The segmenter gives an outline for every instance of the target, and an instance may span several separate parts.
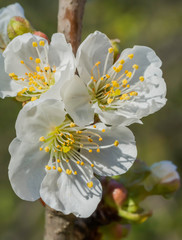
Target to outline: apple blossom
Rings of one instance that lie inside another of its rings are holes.
[[[31,100],[33,101],[39,98],[43,94],[54,86],[55,92],[57,89],[56,85],[57,81],[56,75],[62,74],[60,72],[66,68],[74,69],[73,55],[71,45],[67,43],[63,34],[59,33],[53,34],[51,42],[49,46],[47,40],[38,36],[34,35],[30,33],[26,33],[13,39],[8,45],[5,50],[3,54],[4,58],[5,70],[9,75],[9,80],[0,78],[0,93],[3,97],[10,96],[16,96],[18,101],[27,101]],[[6,88],[9,89],[11,88],[11,92],[6,93]],[[5,86],[1,90],[1,85]]]
[[[26,104],[19,114],[16,123],[16,132],[17,136],[12,142],[9,149],[11,155],[11,159],[9,167],[9,176],[11,184],[15,192],[20,198],[31,201],[37,200],[41,197],[44,202],[52,208],[65,214],[72,213],[80,217],[87,217],[91,215],[96,208],[101,198],[102,192],[102,188],[100,183],[94,175],[94,173],[101,176],[111,176],[125,173],[131,166],[135,159],[137,154],[134,137],[131,131],[127,128],[122,126],[112,127],[108,127],[101,123],[89,126],[77,125],[67,114],[61,101],[49,99],[45,100],[39,100]]]
[[[75,108],[79,107],[81,102],[87,103],[82,108],[82,113],[81,118],[88,123],[91,115],[98,114],[101,121],[107,124],[114,125],[122,124],[123,125],[129,125],[135,122],[140,122],[141,118],[157,111],[165,105],[166,101],[165,97],[166,93],[166,85],[162,77],[161,65],[161,61],[152,49],[144,46],[136,46],[124,50],[117,61],[113,64],[113,59],[114,51],[109,40],[105,34],[96,31],[88,36],[82,43],[77,51],[76,60],[77,71],[80,79],[79,81],[73,76],[71,81],[67,80],[62,95],[65,105],[69,107],[69,114],[80,121],[80,114],[75,113]]]

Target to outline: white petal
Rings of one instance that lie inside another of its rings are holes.
[[[53,34],[50,45],[49,50],[48,56],[51,66],[55,66],[64,69],[68,64],[70,69],[70,70],[75,71],[75,58],[73,54],[71,44],[68,44],[66,41],[64,34],[60,33],[55,33],[57,34]]]
[[[125,173],[132,165],[135,160],[137,155],[137,151],[135,143],[134,135],[132,133],[128,128],[121,126],[114,127],[108,128],[110,127],[104,127],[105,131],[104,134],[101,130],[102,125],[98,124],[95,131],[101,136],[103,140],[99,142],[100,147],[100,151],[99,154],[96,150],[91,153],[85,150],[82,150],[81,153],[89,159],[94,165],[93,169],[96,174],[103,176],[110,176],[119,175]],[[118,146],[106,147],[107,146],[113,144],[116,140],[120,141]],[[94,142],[98,142],[97,138],[96,137],[92,138]]]
[[[79,75],[83,81],[87,84],[90,79],[91,75],[91,71],[95,64],[99,61],[101,62],[99,66],[100,71],[101,75],[102,75],[104,68],[106,57],[108,53],[108,48],[112,47],[111,46],[110,40],[108,39],[106,35],[100,32],[96,31],[95,32],[91,34],[83,41],[78,50],[76,58]],[[113,61],[113,54],[110,54],[109,57],[107,66],[106,71],[112,65]],[[95,68],[94,73],[95,78],[98,79],[97,68]]]
[[[47,99],[49,100],[38,100],[34,102],[31,102],[25,105],[19,114],[15,125],[16,129],[17,137],[23,141],[26,141],[32,143],[39,140],[40,137],[43,136],[45,137],[49,132],[53,130],[54,127],[58,126],[64,121],[65,117],[64,106],[62,102],[60,101],[53,100]]]
[[[0,52],[0,67],[1,71],[0,78],[0,98],[11,97],[12,97],[16,96],[18,92],[22,89],[22,86],[21,86],[17,84],[13,81],[11,80],[9,76],[4,70],[4,58]]]
[[[21,142],[19,139],[15,138],[10,145],[9,149],[11,156],[11,160],[9,166],[9,178],[13,189],[18,196],[25,200],[34,201],[41,197],[39,192],[41,183],[46,173],[45,166],[48,161],[49,155],[42,151],[41,153],[39,150],[39,143],[29,144],[31,143]]]
[[[130,87],[127,91],[135,91],[139,94],[133,98],[135,99],[126,101],[122,104],[120,103],[121,106],[118,111],[110,111],[111,114],[117,114],[117,120],[124,125],[129,125],[132,123],[136,122],[143,117],[153,113],[159,110],[165,105],[166,101],[166,85],[162,77],[162,71],[160,71],[161,61],[152,49],[147,47],[140,46],[136,46],[131,49],[127,49],[122,52],[120,58],[117,60],[119,61],[124,58],[125,62],[123,65],[123,68],[121,72],[117,74],[116,79],[126,70],[131,71],[133,70],[132,66],[136,63],[139,67],[139,69],[135,71],[135,72],[129,83]],[[111,119],[108,114],[102,112],[100,117],[106,121],[103,121],[109,124],[115,124],[110,121]],[[144,75],[144,82],[140,82],[139,77]],[[129,54],[134,54],[134,57],[131,59],[127,58]],[[110,74],[114,70],[110,69]]]
[[[5,58],[5,70],[8,74],[13,72],[20,77],[24,77],[26,72],[35,72],[36,70],[36,66],[35,61],[30,60],[29,57],[33,57],[34,59],[39,58],[38,54],[35,47],[32,46],[32,42],[36,41],[38,42],[43,39],[46,44],[45,44],[44,48],[40,46],[38,44],[38,48],[41,56],[44,61],[45,57],[45,53],[44,49],[46,47],[47,49],[47,40],[31,34],[32,33],[27,33],[20,36],[18,36],[11,41],[6,48],[3,54]],[[23,60],[25,64],[21,64],[20,60]]]
[[[81,172],[78,170],[78,175],[72,175],[74,174],[68,175],[64,173],[65,172],[60,173],[54,170],[49,170],[47,174],[42,183],[40,193],[41,197],[45,203],[55,210],[63,212],[64,214],[68,214],[72,213],[78,217],[82,217],[85,218],[90,216],[95,210],[97,206],[101,199],[102,192],[102,188],[100,183],[94,176],[91,180],[93,183],[93,188],[87,188],[87,183]]]
[[[61,90],[61,95],[65,105],[67,111],[74,120],[74,122],[80,126],[87,125],[88,125],[94,121],[94,112],[92,108],[91,107],[90,101],[90,97],[87,89],[82,81],[78,76],[74,75],[70,81],[65,82]]]
[[[3,48],[5,47],[4,44],[7,45],[9,41],[9,39],[7,33],[7,27],[9,22],[12,17],[17,16],[24,17],[24,11],[20,4],[18,3],[16,3],[0,9],[0,47],[3,47]],[[1,46],[1,42],[2,42],[2,46]]]

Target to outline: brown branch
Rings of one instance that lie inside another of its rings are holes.
[[[60,32],[64,33],[67,40],[67,42],[71,43],[71,44],[73,48],[73,52],[76,53],[76,52],[81,40],[82,22],[83,15],[84,11],[84,7],[86,2],[86,0],[59,0],[59,4],[58,21],[58,32]]]

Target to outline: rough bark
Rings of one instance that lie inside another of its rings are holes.
[[[47,206],[46,207],[46,212],[45,231],[45,236],[44,240],[75,240],[73,228],[74,228],[75,217],[72,215],[65,215],[52,209]],[[77,240],[79,240],[78,237]]]
[[[86,0],[59,0],[59,4],[58,21],[58,32],[60,32],[64,33],[68,42],[71,43],[71,44],[73,48],[73,52],[76,53],[76,51],[80,43],[81,38],[82,22],[83,15],[84,11],[84,5],[85,7]]]

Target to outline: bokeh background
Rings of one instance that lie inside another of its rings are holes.
[[[168,101],[166,106],[160,111],[144,119],[143,118],[144,125],[138,125],[136,124],[131,127],[136,137],[138,152],[138,157],[150,164],[157,161],[164,160],[171,160],[177,165],[180,173],[182,172],[182,0],[177,0],[88,0],[86,5],[83,23],[83,39],[91,32],[99,30],[105,33],[111,38],[117,38],[121,40],[120,47],[121,49],[135,45],[145,45],[153,48],[163,61],[162,68],[167,85],[168,91],[167,95]],[[44,226],[44,209],[39,202],[31,203],[20,200],[13,192],[10,185],[7,174],[7,170],[9,161],[8,146],[10,142],[15,136],[14,126],[17,115],[22,105],[11,99],[0,100],[0,240],[39,240],[43,238]],[[142,240],[182,240],[182,191],[178,191],[172,200],[165,200],[162,198],[153,198],[148,202],[148,206],[154,211],[153,217],[141,225],[134,225],[130,234],[126,239],[131,240],[139,239]],[[58,1],[42,0],[20,0],[19,2],[24,8],[26,17],[30,20],[35,29],[43,31],[50,37],[56,31],[57,25],[57,17]],[[0,0],[0,8],[15,2],[11,0]]]

